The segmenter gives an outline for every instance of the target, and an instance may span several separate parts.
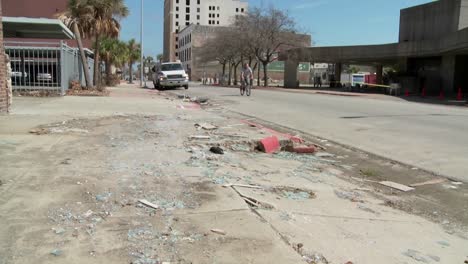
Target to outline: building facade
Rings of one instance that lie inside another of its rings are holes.
[[[232,24],[236,15],[240,15],[247,12],[248,4],[247,2],[239,0],[165,0],[164,5],[164,48],[163,61],[173,61],[180,58],[180,55],[177,50],[179,49],[179,33],[185,28],[191,25],[213,26],[218,27],[228,26]]]

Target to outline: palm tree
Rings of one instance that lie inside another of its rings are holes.
[[[86,85],[87,88],[91,90],[92,86],[89,68],[87,59],[84,50],[82,42],[82,36],[86,38],[91,37],[92,29],[94,25],[94,17],[91,15],[93,11],[93,7],[86,1],[78,0],[69,0],[66,11],[61,13],[57,13],[57,17],[69,27],[74,33],[76,39],[80,54],[83,68]]]
[[[163,54],[158,54],[157,57],[158,62],[161,63],[163,58]]]
[[[121,28],[119,20],[124,17],[128,16],[129,12],[128,7],[125,5],[124,0],[83,0],[89,2],[93,6],[94,28],[93,32],[94,38],[96,44],[100,42],[101,37],[106,37],[117,38],[120,32],[120,28]],[[98,84],[99,74],[100,56],[100,52],[99,47],[97,44],[95,47],[94,76],[94,80],[95,84]]]
[[[112,72],[111,73],[112,65],[117,67],[121,67],[125,64],[128,59],[127,58],[128,51],[126,43],[121,41],[117,39],[109,38],[104,38],[99,44],[99,52],[102,58],[105,63],[106,69],[106,85],[110,85]]]
[[[129,76],[129,82],[132,83],[133,83],[133,65],[140,57],[141,51],[140,44],[137,43],[135,39],[131,39],[127,44],[128,50],[128,56]]]

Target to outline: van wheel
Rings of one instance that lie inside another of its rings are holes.
[[[186,85],[183,87],[187,90],[189,88],[188,85]]]

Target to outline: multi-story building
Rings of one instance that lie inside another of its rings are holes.
[[[228,26],[234,22],[235,16],[247,12],[248,4],[247,2],[239,0],[165,0],[164,7],[164,61],[173,61],[181,57],[177,50],[179,49],[179,38],[178,34],[186,27],[192,24],[196,25],[211,26]]]

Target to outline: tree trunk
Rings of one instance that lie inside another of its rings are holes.
[[[268,85],[268,76],[267,72],[268,70],[267,68],[268,64],[267,62],[263,62],[263,66],[264,76],[263,75],[264,81],[264,87],[267,87]]]
[[[257,74],[257,78],[258,76],[257,81],[257,86],[261,87],[259,86],[261,86],[260,73],[260,65],[258,62]]]
[[[133,68],[132,70],[133,66],[133,62],[131,60],[129,63],[129,83],[132,84],[133,84]]]
[[[226,70],[226,63],[223,63],[222,66],[222,73],[223,77],[224,77]]]
[[[106,60],[105,64],[106,70],[106,85],[111,85],[112,79],[111,77],[112,73],[112,69],[110,60]]]
[[[81,57],[82,65],[85,79],[86,87],[87,89],[91,89],[92,87],[89,68],[87,59],[84,51],[81,37],[79,29],[77,24],[75,22],[73,25],[73,30],[74,32]]]
[[[234,84],[236,87],[237,83],[237,69],[239,64],[237,64],[236,66],[235,64],[234,73]]]
[[[97,33],[95,36],[95,41],[94,60],[94,85],[99,88],[100,84],[99,79],[100,68],[99,70],[100,63],[99,59],[100,61],[99,42],[99,36]]]
[[[232,67],[232,63],[229,63],[229,67],[228,82],[228,86],[232,85],[231,84],[231,79]]]

